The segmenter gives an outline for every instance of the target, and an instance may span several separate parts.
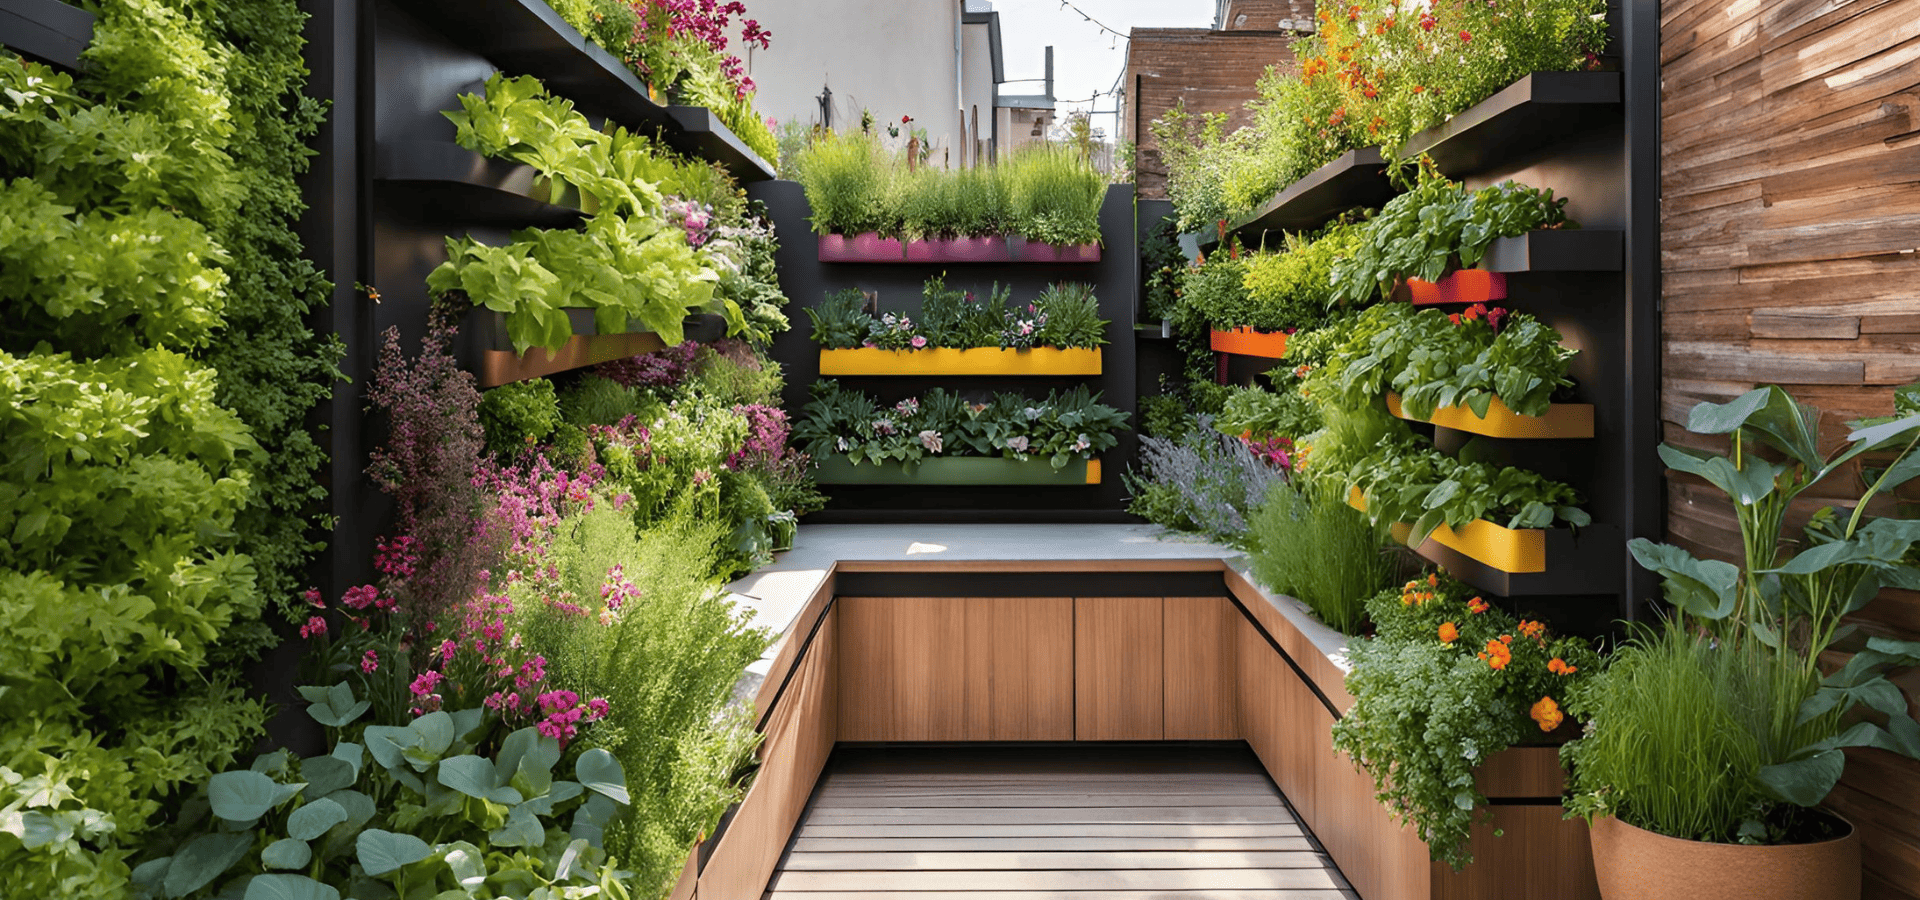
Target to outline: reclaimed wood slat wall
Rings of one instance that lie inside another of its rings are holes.
[[[1778,383],[1825,410],[1822,432],[1837,441],[1847,420],[1891,411],[1891,388],[1920,378],[1920,166],[1920,0],[1667,0],[1662,11],[1662,254],[1664,354],[1663,413],[1668,441],[1712,448],[1714,444],[1683,433],[1687,410],[1701,400],[1725,400],[1761,383]],[[1829,803],[1862,827],[1868,899],[1920,900],[1920,765],[1876,750],[1851,751],[1847,777]],[[1740,543],[1725,499],[1696,481],[1669,478],[1669,539],[1700,553],[1732,559]],[[1920,638],[1920,594],[1890,591],[1862,613],[1862,624],[1879,633]],[[1910,698],[1920,696],[1920,675],[1901,678]],[[1840,483],[1830,493],[1844,497],[1851,485]]]

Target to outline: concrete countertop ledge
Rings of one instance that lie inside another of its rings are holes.
[[[751,626],[767,629],[780,636],[761,659],[750,665],[734,695],[742,699],[754,696],[804,606],[838,565],[924,563],[933,569],[945,564],[987,562],[1215,561],[1245,577],[1257,592],[1345,671],[1345,637],[1318,622],[1297,599],[1262,588],[1248,572],[1248,561],[1240,550],[1149,525],[953,524],[892,524],[884,525],[801,525],[792,550],[777,555],[774,562],[725,586]]]

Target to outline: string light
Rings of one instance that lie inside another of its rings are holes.
[[[1069,10],[1082,16],[1083,20],[1112,35],[1117,39],[1129,39],[1130,36],[1126,33],[1116,30],[1093,18],[1084,11],[1067,0],[1061,0],[1061,9]]]

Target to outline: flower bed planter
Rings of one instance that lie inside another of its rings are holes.
[[[1242,732],[1280,788],[1356,890],[1369,900],[1458,900],[1465,898],[1555,898],[1561,900],[1596,900],[1599,896],[1584,823],[1563,819],[1560,798],[1564,776],[1555,746],[1519,746],[1493,753],[1474,773],[1476,786],[1490,799],[1491,820],[1473,827],[1470,849],[1475,861],[1459,873],[1430,859],[1428,849],[1411,827],[1401,825],[1375,797],[1370,777],[1333,749],[1329,731],[1334,719],[1350,710],[1353,700],[1344,688],[1341,638],[1313,619],[1296,600],[1270,596],[1234,571],[1225,579],[1236,602],[1249,614],[1237,644]]]
[[[984,486],[1007,485],[1098,485],[1101,481],[1100,460],[1075,460],[1059,470],[1053,469],[1048,460],[1036,457],[1024,461],[997,457],[941,457],[925,459],[909,470],[895,463],[855,465],[843,455],[818,460],[817,481],[821,484],[875,485],[973,485]]]
[[[916,350],[889,350],[873,348],[826,349],[820,350],[819,369],[821,376],[874,376],[897,375],[935,376],[1007,375],[1024,376],[1089,376],[1102,374],[1102,351],[1097,348],[1055,348],[1011,349],[985,347],[967,349],[935,348]]]
[[[1393,416],[1411,421],[1424,421],[1439,427],[1496,438],[1521,439],[1584,439],[1594,437],[1594,407],[1590,404],[1552,404],[1544,416],[1524,416],[1513,412],[1497,397],[1492,399],[1487,414],[1483,417],[1464,407],[1439,407],[1426,419],[1415,418],[1405,413],[1398,393],[1387,393],[1386,398],[1387,409]]]
[[[1506,274],[1477,269],[1461,269],[1443,276],[1437,283],[1411,278],[1405,280],[1404,285],[1412,303],[1417,306],[1427,305],[1487,303],[1508,298]]]
[[[1262,332],[1243,327],[1229,331],[1214,330],[1210,332],[1209,343],[1211,349],[1216,352],[1236,355],[1278,359],[1284,356],[1290,335],[1285,332]]]
[[[998,236],[914,239],[906,241],[867,232],[854,235],[825,234],[818,237],[818,259],[823,262],[879,264],[1002,263],[1090,263],[1100,261],[1100,248],[1098,244],[1059,247],[1027,241],[1023,238]]]
[[[1457,530],[1443,524],[1436,528],[1428,539],[1484,564],[1505,572],[1520,573],[1542,572],[1546,570],[1545,529],[1509,529],[1486,520],[1475,520],[1464,524]],[[1368,499],[1358,486],[1349,487],[1348,504],[1363,513],[1369,508]],[[1396,538],[1404,541],[1411,531],[1409,523],[1393,523],[1392,529]]]

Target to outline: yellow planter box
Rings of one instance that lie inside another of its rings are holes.
[[[1486,417],[1477,416],[1467,407],[1440,407],[1427,419],[1417,419],[1403,412],[1400,395],[1389,392],[1386,396],[1387,408],[1392,415],[1412,421],[1425,421],[1437,426],[1490,437],[1518,439],[1580,439],[1594,437],[1594,407],[1590,404],[1552,404],[1545,416],[1525,416],[1514,413],[1498,397],[1492,398]]]
[[[900,375],[953,376],[980,375],[1034,375],[1085,376],[1102,374],[1102,351],[1097,348],[1058,348],[1008,349],[990,347],[965,349],[935,348],[916,350],[889,350],[869,348],[820,350],[819,368],[821,376]]]
[[[1475,520],[1455,529],[1443,524],[1436,528],[1428,538],[1491,568],[1514,574],[1538,573],[1546,571],[1546,529],[1509,529],[1486,520]],[[1349,487],[1348,504],[1364,512],[1368,506],[1367,499],[1358,487]],[[1410,534],[1411,525],[1407,523],[1393,523],[1392,530],[1396,538],[1404,542]]]

